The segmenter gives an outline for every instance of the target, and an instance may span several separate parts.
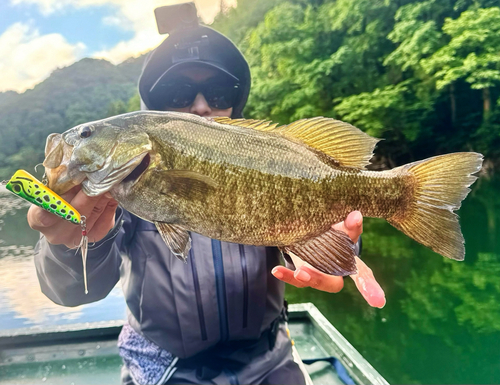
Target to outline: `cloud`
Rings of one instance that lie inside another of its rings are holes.
[[[0,246],[0,271],[2,278],[2,284],[0,288],[0,306],[3,307],[0,312],[7,310],[13,312],[16,318],[20,318],[19,323],[24,319],[24,326],[51,324],[55,321],[61,324],[88,321],[87,310],[91,307],[106,307],[103,303],[95,305],[91,304],[75,307],[67,307],[58,305],[49,300],[41,291],[35,268],[33,246],[15,245],[17,246]],[[119,301],[124,301],[119,283],[111,292],[106,300],[110,306],[119,308]],[[122,314],[115,314],[116,319],[121,319]]]
[[[72,0],[63,0],[59,1],[47,0],[10,0],[11,4],[14,5],[25,4],[36,5],[39,7],[41,14],[48,15],[59,9],[61,9],[68,4]]]
[[[68,7],[80,8],[96,6],[111,5],[116,12],[103,18],[101,23],[134,31],[134,35],[131,39],[120,42],[109,49],[88,53],[84,44],[80,43],[73,45],[69,44],[62,35],[57,33],[42,35],[31,25],[24,23],[17,23],[10,26],[0,37],[0,92],[10,90],[22,92],[47,78],[54,69],[70,65],[87,53],[90,57],[107,59],[116,65],[130,57],[136,57],[156,47],[166,37],[158,34],[153,10],[157,7],[185,2],[186,0],[27,0],[11,0],[12,5],[25,4],[37,5],[41,12],[46,15],[63,10]],[[220,0],[195,0],[200,15],[206,23],[210,23],[219,11]],[[225,0],[226,4],[235,6],[236,0]]]
[[[47,78],[54,69],[70,65],[83,56],[86,47],[82,42],[71,46],[61,34],[55,34],[40,35],[38,31],[28,24],[20,23],[14,23],[0,37],[0,91],[13,90],[22,92]]]
[[[109,24],[112,20],[123,28],[135,31],[132,39],[120,42],[112,48],[105,50],[92,53],[93,57],[106,59],[115,64],[119,63],[130,57],[136,57],[150,50],[158,45],[165,37],[158,34],[153,9],[159,6],[165,5],[165,0],[149,0],[135,1],[113,0],[83,0],[86,1],[107,1],[108,4],[114,4],[117,8],[117,12],[111,20],[108,16],[102,21]],[[175,1],[169,1],[169,4],[180,3],[184,0]]]
[[[166,37],[163,35],[159,35],[157,29],[153,10],[157,7],[187,2],[184,0],[171,0],[167,2],[164,0],[146,0],[136,1],[114,0],[107,0],[108,4],[111,3],[119,7],[119,13],[113,21],[120,20],[120,24],[135,31],[134,37],[127,41],[122,41],[115,46],[108,50],[95,52],[93,57],[106,59],[116,64],[130,57],[136,57],[150,50],[158,45]],[[211,23],[219,11],[220,5],[220,0],[197,0],[195,1],[200,17],[207,23]],[[226,5],[235,4],[235,0],[226,0]],[[79,0],[82,1],[107,1],[105,0]],[[128,20],[130,26],[127,26],[123,20]],[[108,23],[112,20],[106,19]]]
[[[137,33],[136,33],[133,39],[126,41],[121,41],[111,49],[95,52],[90,56],[100,59],[105,59],[114,64],[118,64],[131,57],[137,57],[159,45],[161,41],[166,37],[164,36],[159,36],[157,32],[149,31],[142,31]]]
[[[11,4],[16,5],[22,4],[37,5],[43,15],[48,15],[68,7],[80,8],[94,6],[113,5],[117,7],[132,20],[140,18],[147,14],[153,17],[153,9],[157,7],[182,3],[190,0],[11,0]],[[221,0],[192,0],[196,4],[200,17],[207,23],[211,23],[219,11]],[[225,0],[226,6],[236,6],[236,0]]]
[[[112,48],[91,54],[92,57],[103,58],[117,64],[130,57],[136,57],[156,47],[165,37],[158,34],[153,10],[157,7],[176,4],[188,1],[186,0],[65,0],[10,0],[14,4],[31,4],[37,5],[42,13],[49,14],[70,6],[77,8],[108,5],[114,6],[116,14],[106,16],[102,21],[105,25],[115,25],[135,32],[134,37],[127,41],[122,41]],[[199,15],[207,23],[211,23],[219,11],[221,0],[195,0]],[[232,6],[236,5],[236,0],[225,0],[226,5]]]

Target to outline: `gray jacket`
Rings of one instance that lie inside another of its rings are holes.
[[[115,226],[104,239],[89,247],[87,266],[89,293],[84,295],[81,256],[61,245],[53,246],[42,236],[35,250],[35,263],[42,290],[53,302],[66,306],[75,306],[96,301],[105,297],[120,279],[128,308],[128,321],[133,328],[150,340],[180,358],[190,357],[221,342],[257,338],[280,314],[283,307],[284,285],[270,274],[271,269],[280,263],[280,254],[277,248],[249,246],[222,242],[192,233],[192,248],[186,264],[178,260],[165,245],[154,225],[118,207]]]

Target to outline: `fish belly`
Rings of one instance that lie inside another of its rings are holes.
[[[156,150],[155,159],[148,172],[127,196],[118,199],[126,209],[147,220],[179,224],[190,230],[209,237],[231,242],[258,245],[287,245],[316,236],[324,232],[333,224],[343,220],[352,210],[359,210],[366,216],[387,218],[400,209],[406,193],[404,177],[391,171],[373,172],[352,168],[338,167],[334,160],[302,143],[291,141],[278,135],[216,124],[198,125],[187,122],[179,122],[166,128],[159,127],[148,133],[152,139]],[[212,179],[217,187],[193,198],[163,192],[171,190],[162,176],[170,170],[186,170]]]
[[[403,207],[406,194],[404,179],[389,172],[373,172],[356,170],[342,171],[332,169],[329,176],[315,180],[278,175],[272,175],[256,170],[243,170],[226,165],[217,167],[211,166],[210,170],[194,167],[199,172],[210,176],[217,182],[218,188],[210,192],[201,199],[188,200],[180,196],[162,194],[157,187],[158,180],[152,175],[139,186],[125,199],[119,199],[123,207],[146,220],[173,223],[181,225],[187,229],[209,237],[229,242],[257,245],[276,246],[285,246],[317,236],[328,230],[332,224],[342,221],[352,210],[360,210],[364,216],[388,218]]]

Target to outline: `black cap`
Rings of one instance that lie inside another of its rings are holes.
[[[139,81],[139,91],[142,101],[149,110],[154,103],[150,99],[152,91],[164,81],[173,71],[189,65],[206,66],[220,71],[230,78],[239,83],[240,93],[233,109],[232,118],[242,117],[242,112],[248,97],[251,79],[248,64],[241,53],[231,41],[223,35],[209,27],[199,26],[190,30],[173,33],[162,42],[147,58]]]

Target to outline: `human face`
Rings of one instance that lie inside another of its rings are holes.
[[[183,108],[169,108],[168,111],[173,111],[190,113],[205,117],[231,117],[233,109],[232,107],[227,109],[218,109],[210,107],[202,93],[198,93],[195,99],[191,105]],[[219,75],[216,69],[200,67],[195,70],[191,68],[182,69],[177,73],[179,77],[183,77],[188,79],[195,83],[203,83],[210,79]]]

